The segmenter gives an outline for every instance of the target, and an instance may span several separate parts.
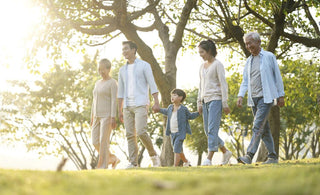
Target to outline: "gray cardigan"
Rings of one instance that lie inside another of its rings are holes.
[[[179,135],[180,133],[179,138],[181,139],[185,139],[186,135],[186,133],[191,134],[191,129],[188,120],[193,119],[194,119],[199,116],[199,112],[189,112],[188,108],[185,106],[181,104],[180,107],[177,112],[178,125]],[[161,108],[159,112],[167,116],[166,133],[167,137],[168,136],[171,134],[170,127],[170,122],[173,110],[173,104],[171,104],[167,107],[169,108]]]

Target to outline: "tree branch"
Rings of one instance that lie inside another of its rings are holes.
[[[250,8],[247,2],[247,0],[244,0],[244,2],[245,6],[249,13],[253,14],[256,18],[260,19],[261,21],[267,25],[272,28],[274,24],[273,23],[269,21],[265,18],[260,15],[252,9]]]
[[[284,31],[282,35],[290,40],[295,43],[299,43],[304,45],[308,47],[315,47],[319,49],[320,49],[320,38],[315,38],[315,39],[304,37],[303,37],[296,35],[290,34],[285,32]]]
[[[314,28],[315,31],[318,36],[320,36],[320,33],[318,25],[312,16],[310,12],[309,8],[306,3],[305,0],[303,0],[303,8],[305,11],[306,15],[309,20],[311,24]]]

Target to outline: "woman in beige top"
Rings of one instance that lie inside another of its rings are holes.
[[[222,165],[227,164],[232,155],[232,153],[224,147],[224,143],[218,135],[222,113],[222,109],[226,114],[230,114],[230,110],[227,103],[228,95],[228,87],[225,76],[225,72],[223,64],[218,60],[216,58],[217,52],[215,44],[212,40],[201,41],[198,47],[200,56],[203,58],[204,62],[201,66],[199,72],[200,80],[200,84],[198,92],[198,109],[199,113],[203,113],[204,129],[206,134],[208,138],[208,154],[202,165],[207,166],[212,165],[211,161],[213,157],[214,152],[217,152],[219,147],[223,154]]]
[[[101,169],[108,168],[108,164],[112,164],[113,170],[120,161],[115,155],[110,153],[109,149],[110,145],[110,138],[111,130],[116,127],[116,122],[115,120],[117,108],[117,102],[116,104],[117,96],[117,83],[109,74],[111,69],[111,65],[110,61],[106,59],[102,59],[99,63],[99,73],[103,79],[97,81],[94,88],[93,93],[93,99],[91,119],[92,133],[92,142],[99,155],[98,163],[96,168]]]

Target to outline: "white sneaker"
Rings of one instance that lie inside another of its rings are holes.
[[[153,167],[160,167],[161,165],[160,159],[158,155],[154,155],[156,156],[152,156],[151,159],[153,163]]]
[[[232,156],[232,152],[228,150],[224,153],[223,152],[223,156],[221,164],[223,165],[227,164]]]
[[[134,165],[130,163],[126,168],[127,169],[138,168],[138,166],[136,165]]]
[[[211,166],[212,164],[210,160],[209,159],[205,159],[202,164],[202,166]]]
[[[183,167],[191,167],[191,165],[190,161],[185,162],[183,163]]]

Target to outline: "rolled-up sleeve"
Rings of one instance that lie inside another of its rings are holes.
[[[124,80],[123,75],[122,71],[123,73],[123,69],[122,67],[119,71],[118,78],[118,88],[117,97],[120,98],[124,98]]]
[[[284,89],[283,82],[280,71],[279,67],[276,60],[276,58],[273,54],[272,60],[274,68],[274,72],[275,84],[277,89],[278,95],[278,97],[283,97],[285,94]]]
[[[238,97],[241,96],[239,97],[244,97],[246,92],[247,92],[248,88],[248,73],[247,66],[248,62],[247,60],[243,73],[243,79],[241,84],[240,87],[238,95]]]
[[[152,94],[157,93],[158,91],[157,86],[155,82],[151,67],[148,63],[145,63],[145,67],[144,71],[145,77],[150,88],[151,95]]]

